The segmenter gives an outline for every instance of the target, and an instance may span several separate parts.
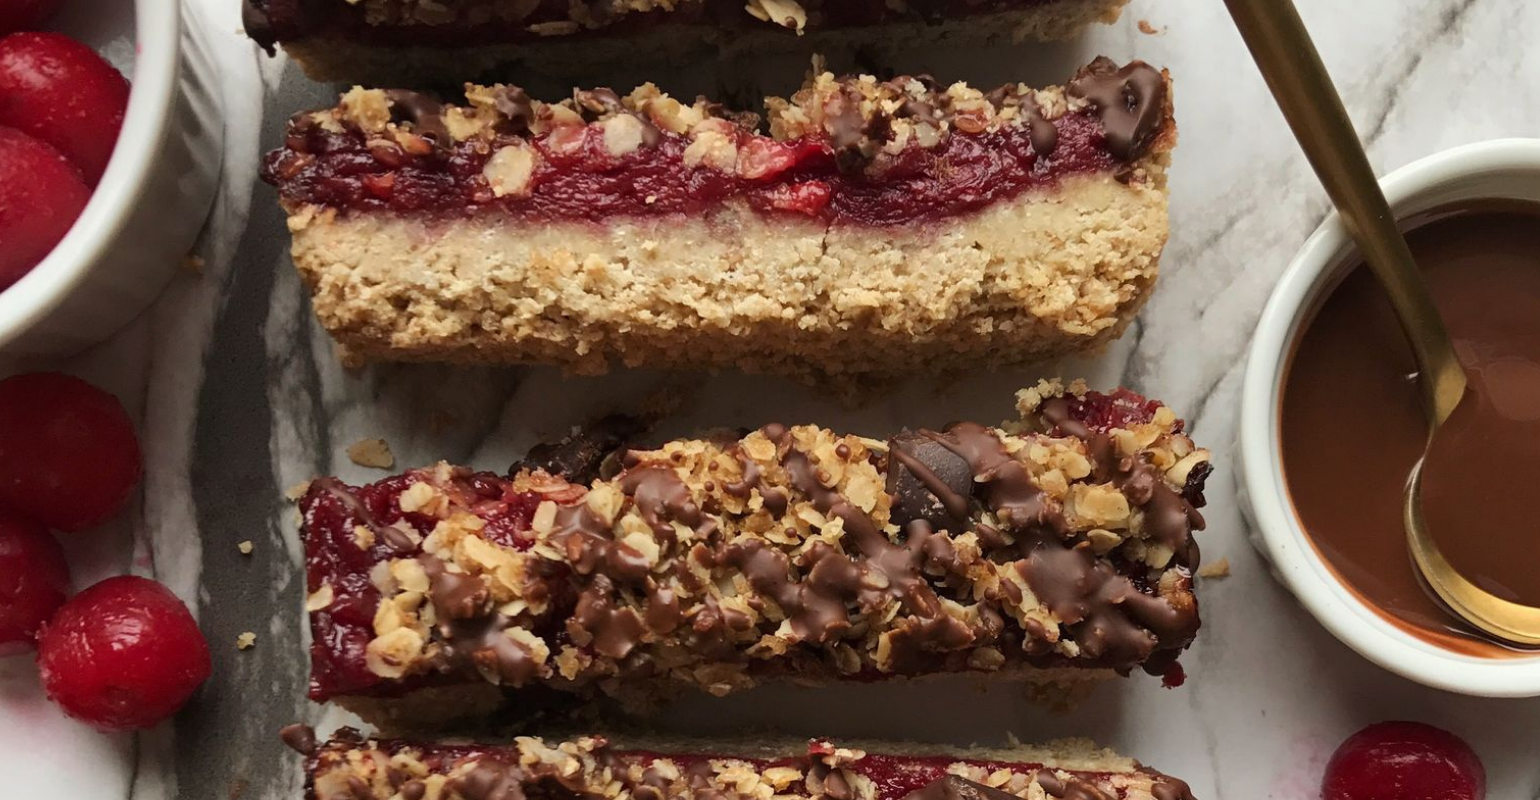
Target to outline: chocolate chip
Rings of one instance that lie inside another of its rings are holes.
[[[490,757],[484,757],[477,761],[473,769],[462,777],[452,781],[450,785],[468,800],[525,800],[523,784],[527,774],[518,767]]]
[[[500,127],[504,132],[517,135],[527,133],[535,120],[534,102],[524,89],[514,86],[499,85],[494,91],[493,96],[494,107],[503,117]]]
[[[1213,471],[1213,465],[1207,461],[1203,461],[1194,466],[1190,471],[1181,493],[1186,500],[1195,508],[1201,508],[1206,505],[1204,490],[1206,481]]]
[[[894,497],[891,521],[903,527],[916,520],[924,520],[935,528],[959,534],[966,531],[970,512],[969,505],[973,488],[973,477],[967,461],[930,437],[918,433],[904,432],[889,440],[889,460],[887,467],[886,491]]]
[[[1161,774],[1152,785],[1150,791],[1155,800],[1194,800],[1193,794],[1188,784],[1182,780]]]
[[[414,133],[433,140],[437,145],[448,146],[452,141],[442,117],[443,105],[440,101],[426,94],[404,89],[389,89],[384,92],[391,105],[392,121],[399,123],[407,122],[412,124]]]
[[[279,730],[279,736],[282,742],[296,752],[308,756],[312,755],[316,752],[318,744],[314,729],[308,725],[296,723],[285,726]]]
[[[1084,69],[1066,87],[1071,96],[1085,99],[1096,109],[1103,125],[1108,148],[1115,157],[1126,161],[1141,157],[1153,134],[1164,118],[1166,86],[1165,77],[1160,71],[1141,61],[1135,61],[1119,69],[1110,59],[1099,57]]]

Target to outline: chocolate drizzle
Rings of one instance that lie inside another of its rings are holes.
[[[1105,57],[1100,57],[1083,69],[1067,86],[1069,95],[1085,99],[1097,110],[1103,125],[1109,150],[1120,159],[1131,162],[1141,156],[1166,115],[1166,78],[1160,71],[1142,61],[1134,61],[1121,68]]]
[[[943,433],[921,432],[965,460],[969,466],[976,482],[984,484],[984,502],[1004,524],[1017,528],[1044,526],[1057,530],[1063,530],[1064,521],[1057,504],[1045,495],[1033,480],[1022,463],[1009,454],[1003,443],[993,431],[975,423],[964,422],[952,425]]]
[[[436,627],[444,642],[436,666],[442,670],[472,669],[494,683],[523,686],[541,675],[541,665],[525,644],[510,637],[506,632],[515,625],[513,619],[490,608],[490,594],[482,578],[452,571],[441,559],[424,554],[418,558],[429,578],[429,598],[435,611]]]
[[[702,510],[693,502],[689,489],[670,466],[650,465],[628,471],[620,477],[620,489],[633,499],[644,520],[661,539],[673,540],[676,535],[671,523],[675,520],[698,530],[703,524]]]
[[[912,526],[904,544],[893,543],[866,514],[835,490],[826,487],[807,453],[797,449],[789,431],[782,425],[769,425],[761,432],[777,445],[780,461],[792,486],[811,499],[815,508],[826,517],[839,519],[862,557],[858,560],[823,543],[810,547],[798,564],[806,570],[806,580],[796,584],[789,576],[789,561],[785,554],[755,539],[732,544],[725,552],[725,561],[739,568],[757,591],[774,598],[787,614],[793,630],[799,638],[823,643],[850,626],[847,604],[854,601],[865,611],[878,610],[888,596],[897,599],[909,617],[894,624],[895,663],[904,663],[923,650],[954,650],[975,642],[975,632],[965,623],[946,614],[934,590],[921,573],[922,567],[951,554],[949,541],[936,544],[932,530],[922,522]]]
[[[742,470],[742,481],[726,483],[723,488],[728,494],[745,499],[749,498],[753,490],[758,490],[765,508],[776,518],[782,517],[786,512],[789,500],[785,492],[765,485],[761,471],[757,463],[744,452],[741,444],[733,446],[732,451]]]

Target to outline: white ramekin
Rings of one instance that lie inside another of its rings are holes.
[[[1384,668],[1425,685],[1469,695],[1511,697],[1540,695],[1540,657],[1484,658],[1453,652],[1422,640],[1390,624],[1346,589],[1327,567],[1306,537],[1289,497],[1281,468],[1279,408],[1284,374],[1295,339],[1314,304],[1348,267],[1354,249],[1338,215],[1332,214],[1306,242],[1277,285],[1262,314],[1252,344],[1243,386],[1238,451],[1241,462],[1241,503],[1259,537],[1258,546],[1270,560],[1278,576],[1323,626],[1354,650]],[[1401,219],[1452,203],[1485,198],[1540,201],[1540,139],[1504,139],[1461,147],[1422,159],[1392,173],[1381,182],[1396,216]]]
[[[135,0],[132,17],[113,9],[75,9],[92,4],[85,0],[73,0],[65,14],[96,28],[121,20],[125,37],[131,20],[134,53],[130,96],[120,136],[107,169],[87,205],[69,233],[37,267],[0,295],[0,348],[7,356],[54,356],[71,354],[107,338],[146,308],[182,264],[211,207],[220,167],[223,127],[214,85],[214,67],[197,33],[182,28],[179,0]]]

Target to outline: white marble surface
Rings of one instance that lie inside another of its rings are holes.
[[[229,117],[224,188],[203,245],[206,272],[180,278],[155,308],[111,343],[68,363],[45,365],[80,373],[118,392],[141,419],[148,463],[145,499],[129,521],[71,542],[78,584],[124,569],[155,573],[197,606],[215,652],[216,678],[184,717],[147,735],[104,737],[62,719],[39,697],[26,659],[0,662],[0,797],[294,799],[298,766],[273,745],[273,720],[335,721],[301,701],[303,656],[296,628],[298,550],[280,489],[320,472],[370,479],[340,451],[362,436],[385,436],[405,464],[445,458],[501,469],[533,439],[667,385],[691,396],[676,426],[757,424],[772,416],[881,434],[899,425],[1007,415],[1010,389],[1050,370],[1084,374],[1103,386],[1121,382],[1165,400],[1187,416],[1221,469],[1211,481],[1204,556],[1231,560],[1234,576],[1201,585],[1205,629],[1184,662],[1191,679],[1176,691],[1144,678],[1109,686],[1074,714],[1058,717],[1029,707],[1011,688],[964,685],[874,686],[826,693],[771,688],[727,699],[689,701],[659,722],[710,733],[769,726],[793,733],[872,734],[963,743],[1089,735],[1189,780],[1201,798],[1314,799],[1324,759],[1344,736],[1372,720],[1409,717],[1449,728],[1470,740],[1486,762],[1496,800],[1540,798],[1540,701],[1476,700],[1423,689],[1373,667],[1323,632],[1270,576],[1247,540],[1228,466],[1244,348],[1266,294],[1296,247],[1325,214],[1325,203],[1217,0],[1134,0],[1123,23],[1074,46],[985,54],[913,54],[914,65],[944,77],[1056,79],[1095,52],[1165,64],[1175,73],[1181,140],[1172,177],[1173,234],[1157,294],[1124,341],[1098,361],[975,378],[941,387],[923,379],[864,411],[842,409],[776,380],[633,373],[568,382],[547,371],[388,368],[349,374],[338,368],[282,252],[284,238],[270,189],[255,181],[258,154],[288,112],[327,93],[241,39],[235,0],[189,0],[192,17],[216,36]],[[1382,172],[1453,144],[1540,133],[1540,6],[1521,0],[1305,0],[1300,3]],[[237,654],[233,636],[256,631],[257,648]],[[447,430],[429,432],[434,411],[454,415]],[[243,538],[257,542],[250,559],[235,553]],[[1133,24],[1143,18],[1161,32],[1147,36]]]

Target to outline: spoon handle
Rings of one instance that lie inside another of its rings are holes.
[[[1420,370],[1427,407],[1434,426],[1446,420],[1465,393],[1466,380],[1445,327],[1385,198],[1338,93],[1294,5],[1292,0],[1226,0],[1227,6],[1270,89],[1313,168],[1368,263],[1391,300]]]

